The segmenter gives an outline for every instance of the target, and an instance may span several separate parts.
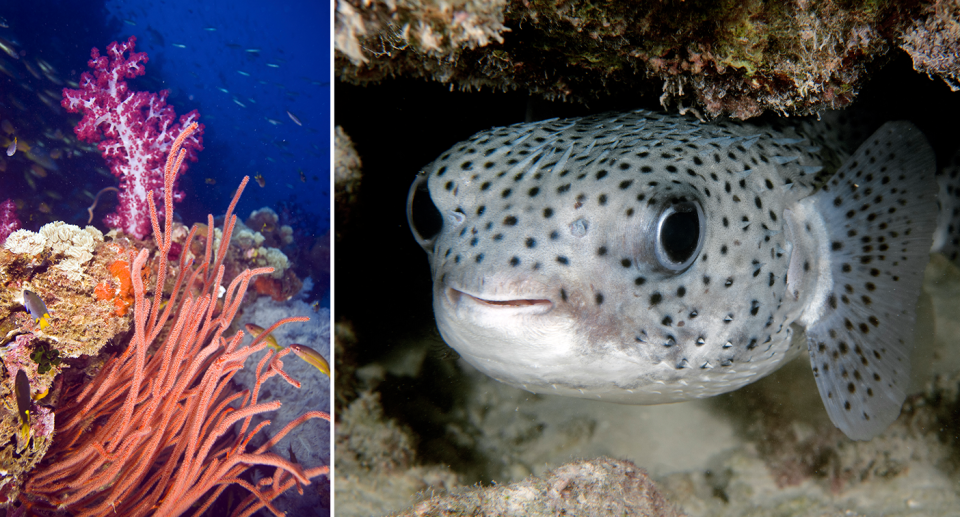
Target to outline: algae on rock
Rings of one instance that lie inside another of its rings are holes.
[[[905,3],[883,0],[836,2],[737,0],[669,2],[654,0],[600,4],[582,0],[518,0],[441,2],[434,0],[372,1],[338,0],[336,9],[335,70],[341,81],[364,84],[396,76],[424,77],[464,89],[524,90],[541,97],[587,102],[613,95],[662,92],[661,103],[695,109],[710,117],[725,115],[746,119],[768,110],[797,116],[848,105],[881,59],[900,45],[912,54],[919,70],[938,75],[954,85],[960,72],[956,59],[956,1],[942,0],[927,9],[924,2]]]

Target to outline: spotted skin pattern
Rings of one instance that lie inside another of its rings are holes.
[[[810,124],[779,128],[722,122],[711,123],[644,111],[521,124],[484,131],[452,148],[423,170],[411,190],[411,200],[425,187],[443,222],[437,235],[413,234],[429,253],[434,285],[434,309],[441,335],[470,363],[493,378],[528,390],[626,403],[657,404],[710,396],[734,390],[772,372],[808,348],[818,385],[833,422],[852,438],[867,439],[883,430],[899,413],[903,398],[919,281],[929,256],[936,215],[933,155],[923,136],[909,123],[887,123],[848,158]],[[670,208],[692,214],[693,205],[702,212],[701,230],[687,228],[699,244],[688,267],[665,262],[661,226]],[[792,339],[797,330],[807,330],[807,341]]]

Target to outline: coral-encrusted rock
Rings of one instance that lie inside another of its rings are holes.
[[[915,69],[920,72],[941,77],[954,92],[960,90],[960,27],[957,22],[960,18],[960,0],[938,0],[927,6],[925,16],[918,18],[904,34],[902,48],[911,56]]]
[[[268,236],[254,230],[238,220],[228,249],[223,261],[225,272],[225,278],[232,278],[244,270],[262,267],[274,267],[273,275],[260,275],[247,288],[263,295],[268,295],[278,301],[287,300],[299,291],[304,285],[294,272],[286,255],[277,248],[267,246],[266,242],[283,242],[292,232],[291,227],[273,224],[267,228]],[[173,232],[174,245],[178,250],[175,256],[169,257],[178,264],[170,264],[174,271],[179,267],[180,254],[190,229],[179,223],[174,223]],[[206,242],[208,228],[203,224],[198,224],[198,230],[190,247],[187,258],[202,257],[203,246]],[[278,217],[268,207],[254,212],[269,221],[276,223]],[[220,228],[214,228],[214,249],[218,249],[221,237]],[[264,226],[263,221],[253,217],[247,221],[258,221]],[[251,303],[255,298],[250,298],[245,303]]]
[[[46,453],[51,444],[54,431],[54,411],[46,405],[51,401],[46,396],[51,389],[56,375],[59,369],[55,367],[40,373],[43,368],[31,359],[32,352],[46,345],[29,333],[19,335],[7,345],[2,359],[4,376],[0,377],[0,398],[7,402],[0,410],[0,471],[0,493],[9,497],[16,493],[23,479],[23,475],[31,470]],[[16,374],[22,368],[30,380],[31,395],[35,400],[30,410],[30,436],[24,441],[20,434],[20,423],[14,391],[14,381]]]
[[[21,254],[0,247],[0,343],[4,350],[0,375],[0,478],[0,503],[16,496],[24,476],[47,452],[54,430],[54,408],[67,382],[82,382],[83,375],[73,369],[69,381],[65,381],[65,370],[72,365],[86,367],[89,361],[75,359],[85,355],[89,359],[98,355],[103,347],[130,330],[131,314],[126,308],[132,301],[127,251],[119,242],[105,243],[98,232],[68,228],[60,223],[39,234],[21,234],[22,242],[37,241],[38,245],[10,246]],[[18,435],[20,421],[14,389],[15,374],[21,369],[27,374],[33,401],[30,419],[31,440],[21,444]],[[42,326],[27,312],[22,302],[23,289],[31,290],[43,300],[49,312],[49,324]]]
[[[452,494],[430,498],[397,515],[403,516],[442,515],[501,515],[514,516],[599,515],[630,515],[654,517],[678,517],[684,514],[668,501],[645,472],[628,460],[616,460],[609,458],[568,463],[545,474],[543,478],[531,477],[518,483],[457,491]]]
[[[467,89],[525,90],[547,98],[588,101],[612,95],[634,95],[661,90],[661,101],[702,109],[707,116],[728,115],[745,120],[769,110],[791,114],[808,114],[849,104],[874,68],[872,63],[902,43],[902,34],[919,70],[957,81],[955,16],[959,9],[955,0],[940,0],[929,10],[922,10],[925,3],[863,0],[845,2],[781,1],[663,2],[659,0],[595,3],[566,0],[543,2],[536,0],[469,0],[454,3],[431,0],[376,1],[338,0],[336,18],[336,70],[341,81],[367,83],[397,76],[425,77]]]
[[[133,300],[124,298],[123,288],[130,283],[129,269],[124,270],[121,263],[127,260],[124,250],[119,244],[99,242],[93,250],[91,259],[77,271],[68,271],[57,267],[61,261],[72,261],[73,257],[52,254],[47,257],[49,263],[44,262],[43,257],[12,253],[6,249],[0,250],[0,284],[5,287],[0,293],[0,336],[16,328],[33,333],[65,358],[74,358],[83,355],[94,356],[117,335],[129,330],[130,318],[126,310],[118,310]],[[33,291],[43,299],[50,312],[49,325],[42,330],[26,312],[21,302],[22,292],[25,288]]]
[[[338,228],[342,227],[344,222],[348,220],[350,214],[350,210],[356,203],[361,181],[362,174],[361,160],[350,138],[341,126],[337,126],[335,134],[335,193],[336,217],[339,222]]]

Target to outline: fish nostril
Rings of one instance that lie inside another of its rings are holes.
[[[443,219],[439,210],[433,202],[428,186],[428,173],[420,172],[409,189],[407,204],[407,215],[408,223],[415,239],[428,253],[432,253],[435,240],[443,226]]]

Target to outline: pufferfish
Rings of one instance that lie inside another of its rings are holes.
[[[934,154],[922,133],[910,122],[887,122],[850,153],[844,149],[843,127],[811,120],[789,128],[697,120],[643,111],[519,124],[482,132],[454,146],[421,171],[408,193],[408,217],[415,237],[430,257],[435,318],[443,339],[474,367],[497,380],[529,391],[632,404],[661,404],[727,393],[764,377],[803,353],[803,341],[792,336],[802,330],[819,391],[832,422],[852,439],[870,440],[899,416],[908,383],[916,305],[938,222],[938,189]],[[433,221],[417,216],[429,200],[435,208]],[[957,240],[941,239],[940,250],[956,246]]]

